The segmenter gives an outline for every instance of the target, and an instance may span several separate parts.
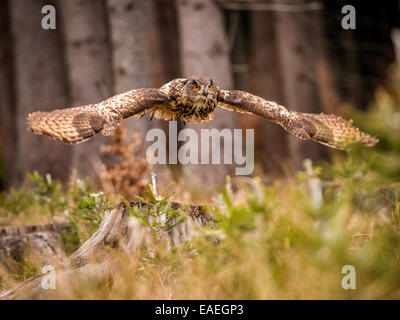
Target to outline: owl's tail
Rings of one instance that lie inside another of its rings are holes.
[[[27,129],[35,134],[44,135],[55,140],[60,140],[68,144],[76,144],[88,140],[102,130],[105,123],[105,119],[95,112],[94,113],[91,107],[85,108],[80,107],[76,108],[71,108],[56,110],[49,112],[35,112],[28,115],[27,120]]]
[[[306,140],[312,140],[336,149],[345,150],[349,148],[355,143],[359,143],[367,147],[371,147],[380,141],[379,140],[363,132],[352,124],[352,120],[348,121],[338,116],[332,115],[294,112],[295,116],[293,121],[286,125],[282,125],[287,131],[301,139]]]

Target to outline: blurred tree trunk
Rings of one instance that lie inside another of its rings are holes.
[[[61,2],[65,28],[66,48],[68,67],[69,83],[71,94],[71,102],[72,106],[84,105],[97,102],[110,96],[112,92],[112,73],[110,52],[106,19],[106,13],[103,0],[82,1],[80,0],[65,0]],[[77,169],[78,173],[85,176],[89,176],[96,181],[96,171],[94,165],[93,157],[97,157],[105,161],[105,156],[101,152],[101,145],[105,143],[106,137],[99,135],[99,136],[82,144],[77,145],[73,147],[72,167]]]
[[[268,100],[272,100],[285,105],[281,73],[279,62],[278,50],[275,31],[275,17],[273,12],[253,11],[251,14],[250,26],[251,34],[251,53],[249,67],[249,80],[250,90],[256,94]],[[288,143],[287,134],[281,127],[261,119],[257,147],[260,151],[263,168],[269,176],[283,174],[283,165],[289,157]]]
[[[150,87],[154,87],[154,74],[151,47],[153,41],[155,20],[153,4],[152,0],[143,1],[141,0],[107,0],[109,17],[110,30],[110,34],[112,42],[112,63],[114,79],[114,93],[120,93],[137,88]],[[127,126],[129,135],[133,130],[137,130],[145,135],[147,130],[151,127],[149,117],[145,116],[139,122],[136,118],[126,119],[123,123]]]
[[[158,37],[159,45],[160,59],[162,71],[161,83],[156,83],[157,86],[168,82],[173,79],[181,77],[179,43],[176,1],[174,0],[155,0],[155,5]],[[171,180],[178,181],[180,174],[179,166],[170,164],[168,167],[168,172],[172,175],[163,180],[170,182]],[[162,121],[159,127],[163,128],[166,133],[167,145],[167,156],[168,158],[169,144],[169,121]],[[160,168],[163,165],[159,165]]]
[[[343,81],[345,85],[346,90],[343,98],[345,102],[350,103],[358,108],[362,109],[364,107],[362,104],[362,88],[360,74],[359,55],[358,57],[357,43],[354,38],[354,32],[339,32],[338,38],[344,49],[345,53],[344,58],[336,62],[337,64],[341,63],[341,66],[339,65],[336,72],[338,73],[339,81]],[[342,66],[346,66],[346,68],[339,68]]]
[[[112,62],[114,81],[114,93],[120,93],[129,90],[147,87],[157,87],[163,85],[166,78],[164,74],[165,70],[162,65],[162,59],[163,53],[160,48],[160,39],[157,31],[157,22],[156,7],[153,0],[107,0],[109,17],[110,33],[112,44]],[[131,117],[123,122],[127,126],[129,138],[133,131],[139,131],[145,139],[148,129],[155,128],[163,129],[164,120],[150,119],[149,115],[145,115],[141,120]],[[160,178],[158,181],[161,186],[166,185],[169,178],[169,171],[167,165],[155,165],[153,168]],[[145,141],[146,146],[149,144]]]
[[[70,146],[41,137],[36,136],[26,131],[26,117],[29,112],[40,110],[45,111],[68,106],[67,89],[62,47],[58,20],[56,30],[43,30],[40,22],[44,16],[41,12],[43,5],[54,5],[54,1],[41,1],[21,0],[19,1],[10,1],[12,31],[14,37],[16,89],[17,97],[18,147],[18,168],[20,181],[27,170],[37,170],[41,173],[50,173],[55,177],[65,181],[69,174],[70,155],[72,150]]]
[[[326,58],[322,46],[320,12],[319,10],[309,10],[311,11],[291,12],[276,12],[276,23],[280,61],[283,78],[285,101],[289,109],[302,112],[310,112],[317,113],[321,112],[321,100],[318,94],[317,72],[317,67],[320,62]],[[289,146],[295,169],[303,169],[303,159],[309,158],[316,162],[321,159],[326,159],[328,155],[327,148],[311,141],[303,141],[291,136],[289,138]],[[307,3],[307,1],[303,0],[295,3]]]
[[[157,21],[157,31],[159,35],[158,39],[160,43],[159,45],[161,52],[161,62],[162,74],[161,85],[173,79],[180,77],[179,52],[178,31],[178,27],[176,19],[177,12],[175,4],[175,0],[155,0],[155,6]]]
[[[11,35],[11,29],[9,13],[9,1],[0,1],[0,8],[0,88],[0,145],[1,149],[0,156],[1,157],[0,161],[4,162],[5,176],[4,186],[10,185],[14,182],[15,174],[15,166],[17,151],[17,126],[16,119],[15,96],[14,78],[13,69],[13,56],[12,47],[13,43]],[[0,185],[2,182],[0,176]]]
[[[180,45],[182,72],[184,77],[188,77],[195,74],[204,74],[215,80],[218,85],[225,89],[232,88],[233,84],[228,49],[224,29],[224,24],[222,11],[213,0],[200,1],[198,0],[177,0],[180,37]],[[202,165],[188,165],[183,168],[187,179],[191,184],[202,188],[204,193],[204,188],[210,189],[216,184],[222,185],[225,181],[225,176],[233,172],[231,165]],[[202,125],[190,124],[189,127],[195,129],[199,134],[200,138],[200,128],[215,128],[220,130],[226,128],[230,129],[235,128],[236,120],[236,113],[217,108],[215,112],[215,119]],[[221,152],[221,162],[223,158],[223,145],[221,142],[221,150],[213,152]],[[210,159],[212,150],[210,148]]]

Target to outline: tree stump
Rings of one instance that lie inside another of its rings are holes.
[[[65,231],[71,231],[73,230],[64,223],[52,224],[41,226],[26,226],[22,227],[16,226],[11,226],[0,228],[0,264],[10,273],[14,271],[16,263],[22,263],[27,253],[39,260],[41,265],[54,264],[62,261],[66,259],[66,256],[63,250],[63,246],[60,237],[61,233]]]
[[[77,277],[105,276],[115,269],[117,257],[115,251],[121,252],[126,257],[132,257],[134,253],[153,240],[150,227],[145,225],[138,217],[130,214],[130,209],[122,202],[104,212],[102,221],[97,231],[75,252],[56,267],[56,273],[57,281],[61,279],[69,281]],[[171,202],[170,206],[175,210],[179,209],[185,214],[186,219],[176,224],[175,218],[169,221],[170,229],[162,231],[157,235],[160,241],[166,240],[170,247],[178,246],[193,238],[199,228],[207,226],[214,227],[214,221],[212,215],[199,206],[187,205]],[[47,290],[42,288],[42,281],[45,274],[39,274],[7,290],[0,293],[0,299],[38,299],[46,297]],[[129,206],[143,210],[156,210],[155,206],[140,202],[131,202]],[[166,218],[161,215],[155,215],[148,218],[154,222]]]

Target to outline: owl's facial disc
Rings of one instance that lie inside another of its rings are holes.
[[[212,100],[216,99],[216,92],[213,81],[209,78],[205,76],[199,75],[201,76],[192,76],[189,80],[188,85],[189,83],[189,90],[191,94],[195,101],[206,101],[211,99]]]

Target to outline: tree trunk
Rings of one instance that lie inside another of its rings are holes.
[[[254,11],[251,15],[251,53],[249,67],[249,88],[253,93],[266,99],[275,101],[282,105],[285,104],[282,86],[282,80],[275,30],[275,16],[273,12]],[[289,155],[287,133],[281,127],[261,119],[258,133],[257,146],[261,156],[261,161],[264,169],[268,176],[283,174],[283,165],[287,162]]]
[[[0,65],[0,124],[0,163],[3,163],[5,176],[0,178],[0,189],[13,183],[15,178],[15,166],[17,151],[17,127],[15,101],[15,92],[13,66],[13,56],[12,47],[13,43],[11,35],[11,27],[9,13],[9,1],[1,1],[0,4]],[[1,181],[3,177],[6,181]],[[2,187],[2,182],[5,184]]]
[[[320,18],[320,12],[312,10],[311,11],[291,12],[276,12],[276,21],[279,51],[284,87],[285,99],[288,109],[303,112],[309,112],[318,113],[322,111],[320,106],[321,102],[318,92],[317,76],[317,66],[321,60],[325,59],[321,45],[321,33],[317,30],[322,28]],[[309,158],[316,162],[321,159],[327,158],[327,148],[310,141],[303,141],[291,136],[289,138],[289,146],[295,169],[303,169],[303,159]],[[306,3],[306,1],[298,1],[295,3]]]
[[[180,57],[178,35],[177,10],[175,0],[154,0],[155,10],[156,14],[157,38],[157,48],[153,47],[153,51],[156,49],[160,52],[158,56],[161,70],[160,75],[156,80],[156,86],[160,86],[172,80],[173,79],[181,77],[180,64]],[[170,165],[166,166],[157,164],[155,168],[159,176],[158,181],[160,181],[162,186],[170,183],[172,179],[176,180],[180,173],[178,165]],[[169,122],[165,121],[161,121],[160,126],[166,134],[167,146],[167,155],[168,157],[169,143]]]
[[[157,30],[155,7],[153,0],[107,0],[110,23],[110,29],[112,44],[112,61],[114,80],[114,93],[119,93],[137,88],[154,87],[161,86],[165,80],[162,65],[161,52]],[[165,124],[163,120],[151,119],[148,114],[139,120],[133,116],[123,122],[127,127],[128,139],[134,131],[139,131],[145,139],[148,130],[154,128],[165,129]],[[167,165],[155,165],[153,169],[159,177],[160,186],[166,186],[170,177]],[[145,141],[146,148],[150,144]]]
[[[176,19],[177,12],[176,11],[175,0],[155,0],[155,7],[157,19],[157,31],[160,36],[158,37],[160,50],[161,50],[161,66],[163,70],[161,84],[163,84],[171,80],[181,76],[180,70],[179,57],[178,27]]]
[[[71,93],[71,105],[74,106],[84,105],[97,102],[110,96],[112,92],[112,73],[110,52],[106,19],[106,14],[103,0],[82,1],[78,0],[66,0],[62,2],[62,10],[65,26],[66,49],[69,75],[69,85]],[[100,135],[94,139],[88,141],[84,144],[73,146],[72,167],[77,169],[78,173],[97,181],[97,173],[93,165],[94,161],[90,161],[95,157],[100,158],[104,162],[106,158],[100,149],[101,145],[105,143],[106,137]]]
[[[120,93],[137,88],[154,87],[153,68],[153,63],[151,59],[151,45],[153,41],[155,20],[152,0],[143,1],[139,0],[107,0],[108,7],[110,28],[110,32],[112,43],[112,63],[114,79],[114,93]],[[145,116],[139,121],[134,118],[125,120],[124,123],[128,129],[128,133],[137,130],[144,134],[151,126],[149,117]]]
[[[41,173],[51,173],[53,177],[66,180],[69,174],[71,148],[60,143],[36,136],[26,131],[26,117],[28,113],[39,110],[48,111],[68,106],[67,90],[62,48],[58,22],[56,30],[44,30],[41,26],[41,21],[44,16],[41,12],[43,6],[49,4],[55,4],[51,1],[41,1],[21,0],[19,1],[10,1],[12,31],[15,43],[15,68],[17,101],[18,143],[18,166],[19,180],[23,179],[23,174],[28,170],[37,170]]]
[[[177,0],[180,37],[181,63],[183,76],[188,77],[195,74],[203,74],[208,76],[214,80],[221,88],[230,89],[234,86],[231,73],[229,54],[224,29],[224,24],[222,10],[217,6],[215,1],[209,0],[204,1],[194,0]],[[220,185],[225,182],[225,176],[233,173],[232,166],[223,164],[207,165],[187,165],[183,168],[184,174],[192,186],[201,186],[203,194],[205,195],[204,189],[212,189],[216,184]],[[189,127],[195,129],[200,138],[200,129],[205,128],[210,129],[215,128],[220,130],[226,128],[231,129],[235,128],[236,122],[236,115],[235,113],[217,108],[215,112],[215,119],[209,122],[200,125],[190,124]],[[221,142],[221,150],[216,150],[213,152],[221,152],[221,162],[223,159],[223,145]],[[210,149],[210,159],[212,150]]]

